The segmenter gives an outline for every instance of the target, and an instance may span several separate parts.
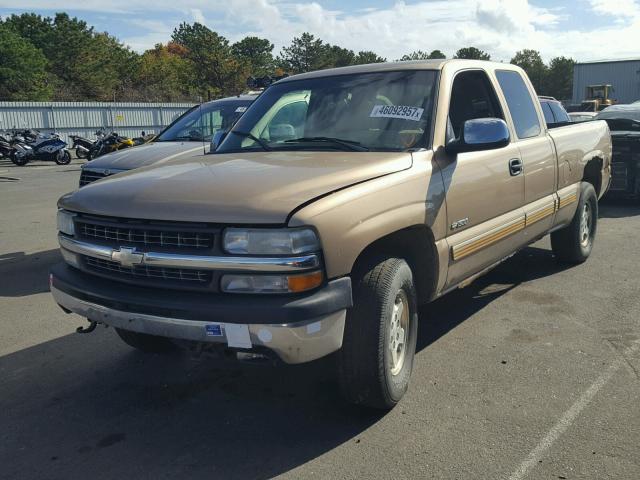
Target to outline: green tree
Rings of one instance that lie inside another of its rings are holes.
[[[43,52],[48,61],[48,70],[50,82],[54,89],[54,99],[63,100],[83,99],[104,100],[112,99],[117,88],[121,90],[129,84],[137,55],[106,33],[98,33],[84,21],[70,17],[65,13],[57,13],[54,18],[27,13],[19,15],[13,15],[4,20],[4,25],[26,39]]]
[[[422,60],[429,59],[429,55],[428,53],[421,50],[417,50],[409,54],[404,55],[398,60],[403,61]]]
[[[353,64],[363,64],[382,63],[387,62],[386,58],[381,57],[372,51],[361,51],[357,53]]]
[[[438,50],[434,50],[429,53],[421,50],[417,50],[400,58],[400,61],[422,60],[431,59],[445,59],[446,55],[442,51]]]
[[[351,50],[334,45],[326,45],[325,49],[326,63],[326,67],[341,67],[345,66],[354,65],[356,61],[356,54]]]
[[[485,60],[490,60],[491,56],[486,52],[472,46],[473,47],[465,47],[460,49],[455,53],[454,58],[459,59]]]
[[[203,96],[209,97],[220,96],[226,96],[239,93],[244,89],[249,72],[248,66],[234,57],[231,47],[227,39],[203,25],[197,22],[193,24],[182,23],[175,29],[172,35],[172,41],[186,48],[188,58],[194,63],[196,71],[196,82],[193,86],[199,90]]]
[[[560,57],[556,57],[551,60],[549,64],[545,91],[549,95],[553,96],[559,99],[571,99],[573,91],[573,70],[576,62],[572,58]]]
[[[547,68],[544,63],[539,52],[532,49],[524,49],[515,53],[515,56],[511,59],[510,63],[521,67],[528,75],[535,89],[538,94],[546,94],[545,84],[547,73]]]
[[[135,77],[136,81],[135,89],[139,97],[147,101],[177,101],[195,98],[195,93],[192,86],[195,70],[193,63],[185,56],[186,51],[183,47],[170,43],[166,45],[159,44],[143,53],[138,64]]]
[[[0,25],[0,73],[0,100],[16,101],[20,100],[39,101],[49,100],[51,96],[51,88],[48,84],[46,71],[47,61],[43,53],[30,42],[5,26]]]
[[[290,46],[283,48],[279,60],[281,66],[285,71],[295,74],[326,68],[331,64],[327,54],[327,47],[321,39],[316,39],[311,33],[305,32],[299,37],[294,37]]]
[[[269,40],[253,36],[249,36],[233,44],[231,48],[232,54],[239,60],[245,63],[249,66],[251,75],[258,77],[272,74],[275,67],[274,60],[272,53],[274,46]]]
[[[446,59],[446,56],[441,50],[437,49],[432,51],[431,52],[428,57],[430,59]]]

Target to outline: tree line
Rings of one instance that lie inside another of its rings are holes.
[[[61,12],[49,18],[32,13],[13,14],[0,22],[0,100],[33,101],[198,101],[238,94],[245,90],[247,78],[271,75],[294,74],[315,70],[352,65],[384,62],[388,61],[371,50],[358,52],[325,42],[306,32],[295,38],[275,56],[273,44],[267,39],[251,36],[234,43],[200,23],[182,23],[175,28],[168,42],[138,54],[106,32],[98,32],[84,21]],[[510,60],[527,71],[538,93],[564,99],[571,97],[573,60],[562,57],[553,58],[546,66],[537,50],[521,50]],[[490,60],[490,54],[475,47],[464,47],[455,52],[454,58]],[[428,53],[420,50],[403,56],[399,60],[443,59],[447,56],[438,49]]]

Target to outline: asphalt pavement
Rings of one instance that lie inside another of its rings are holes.
[[[99,328],[89,336],[73,333],[84,320],[61,312],[48,293],[48,268],[60,260],[56,242],[55,215],[57,197],[77,186],[81,160],[64,167],[38,161],[22,168],[0,159],[0,479],[174,479],[356,478],[361,479],[417,478],[440,479],[640,479],[640,204],[603,201],[595,248],[589,261],[579,266],[558,265],[545,238],[470,285],[422,308],[417,357],[409,392],[399,406],[386,414],[346,405],[339,396],[329,360],[308,365],[281,367],[237,364],[183,354],[164,356],[140,354],[123,344],[112,329]]]

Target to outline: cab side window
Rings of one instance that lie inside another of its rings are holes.
[[[271,141],[279,141],[301,137],[303,136],[304,124],[306,116],[308,105],[306,101],[298,101],[284,106],[275,114],[268,126],[269,137]]]
[[[550,103],[550,107],[554,115],[555,121],[558,123],[569,123],[570,119],[568,115],[564,109],[557,103]]]
[[[541,102],[541,105],[546,123],[549,125],[550,124],[556,123],[553,113],[550,106],[548,102]]]
[[[447,142],[460,137],[465,121],[480,118],[504,118],[498,99],[489,79],[485,72],[477,70],[464,71],[456,75],[452,88],[447,133]]]
[[[496,72],[497,79],[504,94],[507,104],[518,138],[523,139],[537,136],[541,133],[541,128],[536,109],[531,95],[521,75],[515,71],[507,71],[504,70]]]

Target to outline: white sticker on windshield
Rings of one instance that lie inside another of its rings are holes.
[[[424,112],[423,108],[407,106],[379,105],[375,105],[370,113],[370,117],[377,118],[392,118],[416,121],[420,121]]]
[[[247,109],[247,107],[245,106],[240,106],[236,108],[235,113],[242,113],[246,111]]]

